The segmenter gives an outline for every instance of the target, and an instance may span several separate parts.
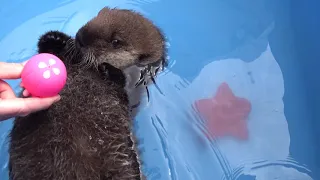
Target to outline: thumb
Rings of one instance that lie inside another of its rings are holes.
[[[52,104],[60,100],[60,96],[58,94],[58,96],[47,98],[24,98],[4,99],[0,100],[0,116],[9,116],[13,117],[18,116],[24,116],[29,114],[33,112],[35,112],[49,108]]]

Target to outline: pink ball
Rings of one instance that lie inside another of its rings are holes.
[[[34,56],[30,58],[30,59],[25,65],[21,75],[22,82],[25,88],[32,96],[37,97],[51,97],[57,95],[62,90],[66,83],[67,77],[66,67],[62,61],[57,57],[51,54],[46,53],[42,53]]]

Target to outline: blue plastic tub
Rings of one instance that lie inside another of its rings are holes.
[[[156,79],[160,91],[154,86],[150,86],[150,101],[143,104],[136,118],[135,132],[141,141],[142,158],[145,163],[144,170],[150,180],[211,180],[215,179],[236,180],[277,180],[320,180],[319,140],[320,114],[318,110],[320,106],[320,84],[318,79],[320,55],[320,13],[317,12],[320,6],[316,0],[302,1],[292,0],[202,0],[198,1],[166,0],[95,0],[93,4],[87,0],[28,1],[24,0],[0,1],[0,60],[8,62],[22,62],[36,53],[37,37],[48,30],[60,30],[72,35],[104,6],[134,9],[151,19],[164,31],[168,40],[170,66]],[[213,139],[207,139],[201,129],[207,129],[205,121],[199,121],[199,115],[193,106],[195,101],[214,96],[221,82],[227,83],[234,94],[250,101],[252,109],[246,122],[248,137],[245,141],[229,136]],[[12,125],[12,120],[0,122],[0,179],[8,179],[7,161],[8,157],[6,136]],[[10,81],[11,85],[18,91],[19,81]]]

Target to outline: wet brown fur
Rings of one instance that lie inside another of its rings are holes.
[[[52,31],[41,36],[38,43],[39,53],[45,52],[54,54],[64,60],[67,68],[68,76],[67,84],[60,94],[62,99],[48,109],[15,119],[13,128],[10,134],[9,161],[9,175],[11,180],[126,180],[145,179],[140,169],[138,152],[135,146],[135,137],[132,133],[132,121],[127,93],[124,88],[125,84],[123,69],[131,65],[148,66],[152,64],[161,64],[164,60],[165,52],[164,39],[160,31],[150,21],[138,14],[128,10],[103,8],[96,17],[79,30],[75,39],[61,32]],[[115,46],[111,42],[116,38],[123,44]]]

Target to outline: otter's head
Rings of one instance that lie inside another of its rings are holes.
[[[135,12],[128,10],[104,8],[96,16],[86,24],[77,32],[75,40],[76,47],[82,55],[84,60],[97,66],[106,63],[120,70],[122,70],[133,65],[140,66],[144,66],[156,63],[163,63],[165,54],[165,43],[163,35],[160,31],[152,22]]]

